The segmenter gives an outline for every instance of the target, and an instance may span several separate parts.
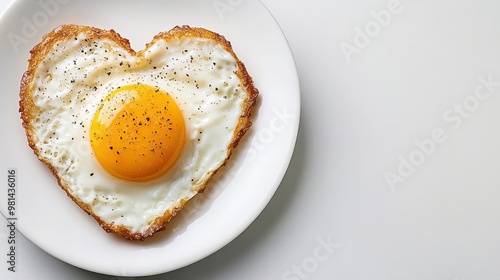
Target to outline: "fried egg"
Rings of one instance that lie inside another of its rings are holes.
[[[208,181],[229,158],[233,149],[250,126],[250,115],[258,93],[244,65],[234,53],[230,44],[220,35],[205,29],[183,26],[158,34],[142,51],[136,52],[130,48],[129,42],[114,31],[75,25],[62,25],[46,35],[32,51],[28,69],[22,78],[20,109],[29,144],[40,160],[50,168],[63,189],[81,208],[94,217],[103,229],[133,240],[142,240],[165,228],[169,220],[195,195],[205,189]]]

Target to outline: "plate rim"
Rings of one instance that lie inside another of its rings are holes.
[[[285,158],[279,173],[276,177],[276,181],[271,184],[273,187],[269,189],[270,191],[258,207],[254,208],[251,217],[238,229],[236,234],[226,237],[224,242],[219,242],[215,249],[211,250],[205,254],[201,255],[196,259],[189,262],[167,270],[158,269],[154,271],[148,271],[138,272],[141,270],[136,270],[132,273],[115,273],[111,270],[93,269],[89,267],[82,266],[61,257],[61,254],[56,254],[57,249],[53,248],[49,248],[47,243],[43,244],[33,241],[33,236],[27,235],[20,230],[19,233],[25,237],[36,246],[55,258],[70,265],[89,271],[110,275],[135,277],[152,275],[164,273],[171,271],[190,265],[207,257],[226,246],[233,241],[251,225],[258,217],[269,203],[280,185],[285,175],[292,158],[299,132],[301,104],[300,95],[300,85],[294,57],[288,41],[281,27],[276,19],[262,1],[257,1],[266,12],[272,19],[279,30],[287,47],[287,51],[290,61],[293,66],[293,76],[289,81],[293,80],[296,98],[294,111],[296,118],[290,127],[291,137]],[[12,13],[16,8],[35,4],[27,0],[14,0],[0,16],[0,25],[7,25],[6,17]],[[0,211],[0,212],[6,219],[6,213]],[[167,7],[170,3],[164,3]]]

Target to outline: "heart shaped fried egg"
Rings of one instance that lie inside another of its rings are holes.
[[[184,207],[185,203],[205,188],[209,180],[229,159],[231,152],[251,125],[250,116],[258,95],[258,91],[244,65],[235,54],[230,43],[222,36],[206,29],[183,26],[159,34],[139,52],[132,50],[128,41],[114,31],[75,25],[63,25],[49,33],[32,49],[28,67],[21,81],[20,99],[20,111],[28,142],[38,158],[52,171],[60,187],[85,211],[94,217],[104,230],[116,233],[130,240],[142,240],[165,228],[166,224]]]

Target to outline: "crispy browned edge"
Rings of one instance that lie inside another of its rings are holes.
[[[114,41],[120,46],[131,54],[139,57],[143,56],[143,52],[159,40],[169,41],[186,37],[195,37],[215,40],[236,59],[238,67],[236,74],[241,79],[243,88],[247,91],[248,95],[242,109],[243,113],[240,117],[231,142],[228,148],[228,156],[219,168],[226,164],[232,152],[251,125],[251,114],[259,93],[246,69],[245,65],[240,61],[234,52],[230,43],[221,35],[203,28],[198,28],[187,26],[177,26],[169,31],[158,33],[143,51],[136,52],[131,48],[129,41],[113,30],[104,30],[93,27],[68,24],[56,28],[44,36],[41,42],[30,51],[31,57],[28,62],[28,68],[22,78],[20,85],[20,101],[19,101],[22,124],[26,132],[28,143],[35,154],[51,171],[57,180],[58,184],[74,202],[95,219],[104,230],[109,233],[113,232],[125,238],[136,241],[145,239],[166,228],[167,223],[184,207],[188,200],[181,201],[172,211],[168,211],[162,216],[157,218],[149,228],[144,233],[133,233],[123,226],[106,223],[95,214],[88,205],[72,196],[70,191],[49,161],[45,160],[41,155],[35,144],[38,140],[34,132],[31,122],[38,113],[38,109],[34,104],[32,98],[33,86],[36,70],[49,52],[56,46],[57,42],[85,33],[92,39],[109,39]],[[216,173],[218,169],[213,171],[197,189],[198,193],[204,191],[210,178]]]

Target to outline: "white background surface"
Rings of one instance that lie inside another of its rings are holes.
[[[262,0],[278,21],[288,39],[296,60],[302,95],[302,120],[295,153],[288,172],[273,199],[256,221],[234,241],[206,259],[168,274],[149,277],[144,279],[253,279],[426,280],[481,280],[500,279],[500,113],[500,86],[494,83],[500,80],[500,5],[498,1],[364,0],[308,1]],[[18,234],[18,273],[8,273],[6,262],[0,261],[0,279],[86,279],[113,280],[122,278],[90,273],[68,265],[51,257]],[[0,260],[6,259],[6,227],[1,226],[0,234]],[[374,14],[382,15],[389,5],[395,12],[382,25],[374,21]],[[391,189],[384,176],[389,171],[402,180]],[[348,45],[357,52],[346,56],[341,47]],[[493,81],[488,88],[480,81],[480,77]],[[359,35],[366,27],[373,37]],[[432,133],[442,133],[429,145]],[[0,4],[2,12],[10,2],[3,0]],[[418,143],[426,143],[426,155]],[[411,165],[399,168],[403,161]],[[473,94],[478,87],[478,98]]]

